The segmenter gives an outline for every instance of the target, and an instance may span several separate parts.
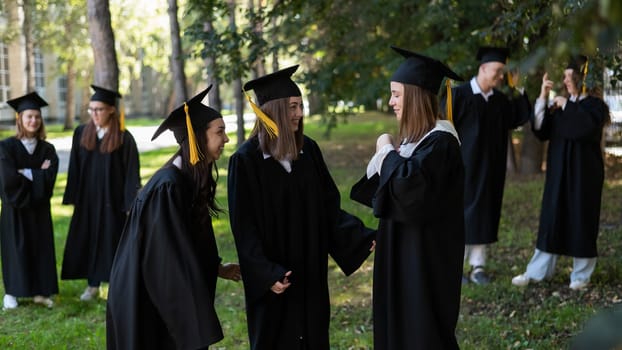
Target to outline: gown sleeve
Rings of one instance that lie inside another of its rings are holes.
[[[57,175],[59,163],[59,159],[53,145],[51,144],[46,144],[42,162],[45,160],[50,160],[50,165],[47,169],[35,168],[32,169],[33,177],[32,185],[33,193],[33,201],[40,202],[48,202],[52,196],[53,190]]]
[[[30,180],[18,173],[18,169],[16,168],[14,156],[11,151],[12,149],[6,141],[0,143],[0,184],[2,187],[2,200],[8,204],[16,208],[22,208],[26,206],[31,202],[32,188]]]
[[[312,152],[315,164],[319,173],[319,177],[323,183],[324,202],[324,207],[332,229],[328,236],[329,245],[328,249],[329,253],[345,274],[349,275],[356,271],[369,255],[373,240],[375,239],[376,231],[365,227],[362,221],[358,218],[341,209],[341,200],[339,191],[332,178],[324,161],[320,150],[316,143],[312,141],[313,143]]]
[[[589,97],[577,103],[568,100],[564,109],[559,117],[563,118],[563,122],[558,122],[557,132],[565,138],[577,140],[588,137],[596,133],[600,133],[604,125],[607,114],[606,106],[598,98]]]
[[[282,278],[287,271],[285,267],[268,259],[264,252],[257,223],[257,203],[261,203],[256,192],[258,187],[253,185],[248,174],[253,174],[252,160],[246,156],[235,153],[229,160],[228,175],[228,202],[231,227],[234,237],[244,281],[245,292],[249,301],[258,300],[268,291],[274,283]]]
[[[123,210],[125,212],[129,211],[138,191],[141,186],[140,179],[140,169],[138,149],[134,137],[126,130],[124,134],[123,156],[125,167]]]
[[[143,208],[141,221],[145,231],[142,247],[142,258],[140,262],[145,288],[149,296],[179,349],[194,349],[206,346],[222,339],[222,333],[213,304],[214,297],[210,292],[206,278],[203,274],[190,237],[191,229],[188,223],[187,201],[173,185],[163,186],[156,188]]]
[[[67,175],[67,181],[62,204],[76,204],[78,189],[79,191],[80,177],[80,159],[79,155],[80,151],[80,139],[83,126],[79,126],[74,132],[72,140],[72,145],[70,153]]]

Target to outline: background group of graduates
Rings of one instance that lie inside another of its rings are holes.
[[[109,282],[107,313],[107,345],[109,349],[206,348],[224,337],[213,305],[217,277],[244,281],[249,339],[251,349],[329,349],[330,306],[327,281],[328,254],[348,276],[375,250],[373,300],[374,349],[458,349],[455,333],[462,283],[486,284],[492,281],[485,268],[488,246],[497,241],[505,174],[508,133],[529,120],[537,137],[549,141],[546,179],[536,250],[524,273],[513,278],[512,283],[521,287],[552,276],[559,254],[575,258],[569,288],[585,289],[596,264],[596,242],[604,172],[600,140],[609,111],[602,99],[585,90],[586,56],[573,59],[564,71],[565,94],[551,98],[552,82],[545,73],[540,94],[533,107],[523,90],[517,87],[518,76],[508,78],[509,96],[499,91],[509,53],[506,48],[481,47],[476,56],[480,63],[477,75],[453,89],[447,82],[448,96],[440,101],[437,95],[443,79],[464,80],[443,63],[408,50],[392,47],[404,60],[390,79],[390,104],[400,129],[396,139],[387,133],[379,136],[365,175],[352,187],[351,198],[372,208],[380,223],[377,229],[366,228],[360,219],[340,209],[341,198],[316,142],[303,134],[303,94],[291,78],[298,66],[286,68],[246,83],[243,90],[254,90],[257,104],[249,100],[258,120],[250,137],[230,158],[228,166],[228,210],[240,264],[223,264],[219,256],[211,219],[222,210],[215,204],[216,164],[228,139],[221,114],[206,104],[209,87],[177,108],[163,121],[153,138],[170,129],[181,147],[141,189],[138,152],[133,136],[125,129],[123,112],[118,109],[119,93],[96,86],[88,108],[91,120],[75,129],[63,202],[74,205],[61,271],[61,279],[86,279],[88,284],[80,299],[89,300],[98,295],[100,282]],[[6,309],[18,307],[17,298],[33,297],[34,302],[51,307],[58,290],[50,202],[59,162],[53,146],[46,141],[40,110],[47,104],[35,92],[7,102],[16,110],[17,134],[0,142],[0,193],[2,201],[0,232]],[[467,260],[470,268],[465,276],[463,266]]]

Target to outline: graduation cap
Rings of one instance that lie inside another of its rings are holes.
[[[91,87],[94,91],[94,94],[91,96],[90,101],[97,101],[105,103],[112,106],[117,106],[117,98],[121,100],[122,96],[119,92],[111,90],[95,85],[91,85]],[[125,120],[124,109],[120,105],[120,128],[122,131],[125,130]]]
[[[171,112],[158,128],[150,140],[154,141],[160,134],[166,130],[171,130],[174,134],[177,143],[181,145],[188,138],[190,153],[190,163],[194,166],[203,156],[200,152],[196,142],[196,138],[194,130],[206,130],[208,125],[212,120],[223,117],[220,113],[207,105],[207,94],[213,86],[211,85]]]
[[[568,63],[565,69],[572,69],[577,73],[581,74],[582,78],[582,93],[585,94],[586,92],[586,80],[588,73],[588,67],[589,63],[588,61],[588,57],[584,55],[575,55],[570,58]]]
[[[243,89],[248,100],[253,110],[259,119],[265,126],[270,136],[278,136],[278,128],[272,119],[271,119],[262,111],[257,106],[245,91],[254,90],[259,106],[267,102],[272,100],[284,98],[302,96],[301,92],[297,85],[291,79],[292,74],[296,71],[299,65],[295,65],[258,78],[250,81],[244,84]]]
[[[446,77],[454,80],[463,81],[464,79],[459,76],[443,63],[433,58],[429,57],[407,50],[393,46],[390,47],[405,58],[391,78],[391,81],[418,86],[436,95],[438,93],[442,80]],[[451,100],[451,88],[450,81],[446,79],[447,95],[447,116],[448,120],[452,121]]]
[[[491,62],[498,62],[506,64],[507,60],[509,56],[509,49],[504,47],[492,47],[487,46],[483,47],[480,47],[477,52],[476,59],[480,61],[480,64]]]
[[[8,104],[18,113],[28,109],[34,109],[39,110],[43,107],[48,106],[47,102],[35,92],[32,92],[17,98],[6,101],[7,105]]]

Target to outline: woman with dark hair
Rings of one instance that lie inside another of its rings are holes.
[[[329,330],[330,308],[327,278],[329,253],[347,276],[353,273],[364,261],[370,253],[375,232],[366,228],[360,220],[340,209],[340,194],[324,162],[320,149],[314,141],[303,134],[303,104],[300,90],[290,77],[299,66],[293,66],[259,78],[244,84],[244,90],[254,90],[259,106],[252,105],[259,119],[251,136],[231,158],[229,163],[228,192],[230,219],[244,280],[250,348],[254,350],[329,349]]]
[[[380,219],[374,264],[373,305],[374,350],[419,349],[458,349],[455,331],[459,313],[465,235],[463,204],[464,169],[460,149],[460,143],[457,132],[450,121],[442,120],[437,93],[444,77],[457,80],[463,80],[440,61],[407,50],[392,47],[405,58],[392,77],[390,82],[391,96],[389,103],[395,113],[399,126],[399,146],[394,142],[391,135],[383,134],[377,139],[376,152],[368,164],[367,173],[352,189],[352,198],[372,207],[375,215]]]
[[[588,90],[585,83],[588,69],[588,61],[586,56],[579,56],[572,59],[565,69],[563,82],[566,90],[566,96],[555,96],[549,106],[546,101],[554,84],[545,73],[542,79],[541,93],[535,104],[535,115],[532,121],[532,128],[536,136],[543,141],[548,140],[547,167],[538,235],[535,252],[524,273],[516,276],[512,280],[512,284],[519,286],[527,286],[531,281],[537,282],[551,277],[554,273],[556,262],[559,255],[573,256],[573,269],[570,275],[570,289],[579,290],[587,287],[596,265],[601,198],[604,176],[604,166],[601,145],[601,140],[604,127],[609,120],[609,108],[598,94]]]
[[[100,283],[108,281],[112,262],[123,226],[127,217],[127,213],[140,187],[139,158],[137,147],[133,136],[125,129],[123,113],[118,106],[121,96],[118,92],[92,85],[94,92],[90,100],[88,110],[91,117],[88,123],[77,127],[74,133],[68,168],[67,183],[62,204],[74,204],[74,210],[66,242],[61,275],[61,279],[87,279],[88,285],[80,297],[84,302],[98,296]]]
[[[215,161],[221,157],[224,146],[229,140],[225,132],[225,125],[221,114],[202,103],[210,88],[208,88],[172,112],[154,134],[153,140],[167,129],[172,130],[180,148],[166,164],[156,172],[136,198],[122,235],[112,269],[108,295],[107,318],[107,349],[204,349],[222,339],[223,335],[214,307],[214,299],[217,276],[236,281],[240,280],[239,266],[235,264],[221,264],[211,219],[222,211],[217,207],[215,199],[217,172]]]
[[[2,260],[2,269],[5,295],[3,301],[3,309],[12,309],[18,306],[17,297],[33,297],[33,302],[52,307],[53,303],[49,296],[58,293],[53,227],[50,209],[50,201],[57,174],[59,160],[53,145],[45,141],[46,135],[41,113],[41,108],[49,104],[34,92],[6,102],[16,111],[16,136],[8,138],[0,142],[0,197],[2,205],[0,217],[0,241]]]

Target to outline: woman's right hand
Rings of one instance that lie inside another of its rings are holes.
[[[47,159],[42,163],[41,168],[42,169],[48,169],[50,167],[51,163],[51,161]]]
[[[387,133],[386,133],[379,136],[376,143],[376,152],[377,152],[384,146],[388,144],[394,145],[393,144],[393,139],[391,135]]]
[[[292,273],[292,271],[287,271],[289,272],[286,272],[282,280],[280,281],[275,282],[271,288],[272,292],[276,294],[282,294],[291,284],[291,283],[288,278]]]
[[[542,82],[540,98],[547,100],[549,94],[552,89],[554,82],[548,79],[548,73],[544,73],[542,80]]]

